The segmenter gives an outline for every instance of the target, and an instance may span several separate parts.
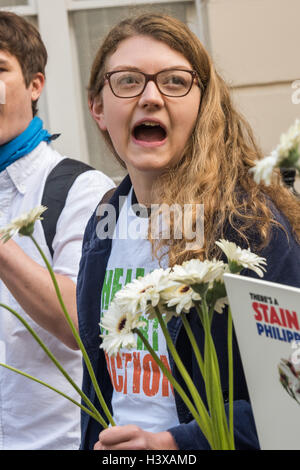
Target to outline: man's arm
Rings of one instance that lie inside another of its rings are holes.
[[[114,186],[112,181],[100,172],[92,170],[84,173],[77,177],[69,192],[64,208],[57,222],[56,233],[53,243],[54,254],[52,265],[66,308],[76,327],[78,326],[76,299],[76,281],[84,231],[89,219],[103,195]],[[17,241],[11,240],[4,244],[0,241],[0,278],[23,309],[35,322],[55,336],[65,344],[72,349],[79,349],[61,308],[48,270],[33,260],[18,246]]]
[[[13,239],[4,244],[0,240],[0,278],[23,309],[34,321],[54,335],[69,347],[73,349],[78,349],[77,344],[70,328],[66,320],[59,302],[48,270],[31,259],[18,245]],[[65,305],[77,329],[78,322],[77,320],[76,297],[76,286],[74,282],[66,276],[57,274],[56,277]]]

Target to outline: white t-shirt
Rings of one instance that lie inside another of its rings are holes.
[[[80,408],[48,388],[4,368],[0,366],[0,449],[11,450],[61,450],[78,449],[80,444]],[[78,177],[69,192],[65,206],[58,220],[56,233],[53,243],[54,255],[51,263],[55,272],[67,276],[76,282],[84,230],[88,220],[102,197],[113,185],[112,181],[102,173],[97,171],[87,171]],[[15,218],[40,204],[46,179],[52,168],[62,160],[61,156],[43,141],[38,147],[0,173],[0,228]],[[17,318],[1,307],[0,312],[0,361],[21,370],[46,382],[80,402],[80,397],[74,390]],[[73,351],[37,324],[24,312],[0,279],[0,301],[20,313],[44,341],[80,388],[82,381],[82,360],[80,351]],[[34,261],[44,266],[43,260],[30,239],[16,235],[13,239]],[[35,224],[34,235],[49,260],[51,256],[47,246],[41,221]]]
[[[106,357],[108,369],[113,386],[112,406],[114,419],[117,425],[135,424],[147,431],[160,432],[179,424],[173,389],[139,338],[136,349],[122,349],[116,357]],[[148,219],[137,216],[132,209],[131,202],[132,194],[131,190],[121,210],[112,241],[112,248],[107,267],[102,293],[101,303],[103,313],[107,309],[115,293],[130,281],[159,267],[157,260],[152,258],[151,245],[147,239],[148,227]],[[142,331],[159,357],[170,369],[168,353],[165,340],[157,319],[150,321],[145,318],[147,325]],[[120,226],[127,227],[129,236],[125,238]],[[122,232],[122,239],[117,235]]]

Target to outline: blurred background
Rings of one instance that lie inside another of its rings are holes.
[[[300,114],[300,66],[299,62],[300,48],[300,0],[133,0],[0,0],[0,9],[9,10],[24,16],[38,27],[49,53],[46,88],[39,105],[39,114],[50,132],[62,134],[54,145],[61,153],[88,163],[112,177],[117,184],[125,174],[106,148],[88,110],[86,89],[88,84],[90,67],[101,40],[115,23],[129,15],[150,11],[170,14],[184,21],[200,38],[213,58],[217,69],[230,86],[235,104],[249,121],[266,156],[276,146],[282,132],[286,132]],[[295,185],[299,191],[299,182]]]

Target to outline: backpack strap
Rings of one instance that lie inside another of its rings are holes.
[[[46,213],[47,216],[42,220],[42,224],[47,244],[52,257],[54,252],[52,245],[56,233],[57,221],[65,205],[69,190],[78,176],[83,173],[95,169],[80,161],[68,158],[66,158],[59,162],[48,175],[45,185],[41,204],[49,208]]]

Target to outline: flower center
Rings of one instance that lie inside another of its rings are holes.
[[[121,318],[118,324],[117,330],[120,332],[125,328],[126,322],[127,320],[125,315],[123,318]]]
[[[143,294],[144,293],[149,289],[153,287],[153,285],[148,285],[150,286],[147,286],[140,291],[140,294]]]
[[[191,288],[187,285],[183,285],[185,286],[180,287],[179,292],[181,293],[185,293],[189,291],[190,289]]]

